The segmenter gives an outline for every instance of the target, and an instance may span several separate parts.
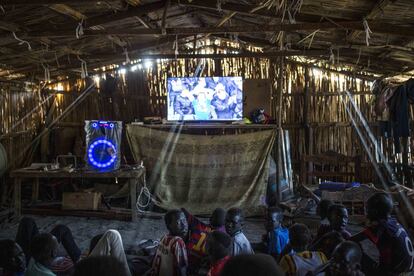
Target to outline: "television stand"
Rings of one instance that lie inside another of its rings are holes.
[[[141,125],[148,128],[161,129],[169,129],[173,128],[190,129],[223,129],[221,128],[228,129],[255,129],[259,130],[270,129],[276,129],[278,125],[272,124],[232,124],[231,122],[225,123],[219,123],[215,122],[207,123],[203,122],[197,123],[192,122],[190,123],[179,123],[164,124],[152,125]]]

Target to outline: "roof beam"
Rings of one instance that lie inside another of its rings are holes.
[[[291,51],[283,50],[261,53],[246,52],[237,54],[195,54],[191,53],[189,54],[183,53],[176,56],[175,54],[145,54],[141,53],[131,54],[131,59],[157,59],[194,58],[209,58],[213,59],[234,58],[272,58],[282,56],[297,56],[316,57],[314,58],[329,60],[329,50],[319,49],[317,50],[308,50],[306,51],[290,50]],[[352,61],[344,61],[347,59],[351,59],[356,56],[357,51],[353,50],[344,49],[340,51],[342,56],[341,64],[347,64],[356,67]],[[393,67],[385,68],[381,65],[372,63],[370,68],[365,68],[366,71],[375,73],[383,71],[391,72],[397,70]],[[125,59],[121,56],[109,58],[112,54],[108,54],[105,60],[105,64],[122,62]],[[67,66],[70,66],[64,69],[67,70],[75,69],[72,64]],[[365,57],[360,60],[363,60],[366,65],[369,58]],[[93,66],[87,65],[91,68],[94,68]],[[95,67],[99,67],[101,65],[95,65]]]
[[[237,4],[225,1],[227,2],[221,4],[221,8],[223,11],[234,12],[241,14],[249,15],[254,17],[259,16],[271,18],[273,19],[282,17],[282,14],[278,14],[273,11],[268,10],[264,9],[259,10],[252,13],[252,11],[258,7],[254,5]],[[195,0],[189,1],[171,0],[176,4],[183,6],[198,8],[207,9],[217,12],[217,4],[216,0]],[[322,17],[317,15],[311,14],[299,13],[295,15],[295,20],[300,21],[316,22],[320,21]]]
[[[116,13],[109,13],[93,17],[88,18],[85,23],[87,27],[91,27],[103,24],[117,21],[136,16],[140,16],[145,15],[148,13],[156,11],[165,7],[165,1],[160,1],[152,3],[133,7],[129,6],[127,10],[123,11],[119,11]]]
[[[170,59],[181,58],[185,59],[192,58],[209,58],[213,59],[236,58],[246,58],[250,57],[259,58],[268,58],[284,56],[306,56],[310,57],[321,56],[328,56],[330,51],[324,50],[308,50],[304,51],[292,50],[279,50],[281,51],[263,52],[245,52],[241,53],[213,54],[192,54],[181,54],[175,55],[174,53],[170,54],[141,54],[133,55],[133,59]],[[356,51],[348,51],[348,54],[357,52]]]
[[[85,24],[87,28],[89,28],[103,24],[110,23],[132,17],[145,15],[163,8],[165,5],[165,0],[138,6],[129,6],[127,10],[123,11],[118,11],[115,13],[111,12],[89,18],[85,20]],[[79,1],[76,0],[72,1],[45,1],[51,4],[57,4],[53,2],[64,2],[67,4],[72,4],[78,2],[84,3],[84,1]],[[73,27],[71,26],[70,28],[61,30],[56,30],[56,32],[62,31],[63,32],[69,32],[69,31],[73,33]],[[29,0],[26,2],[35,2],[36,4],[43,1],[35,1]],[[1,3],[6,2],[12,4],[8,1],[0,0],[0,4],[5,5]],[[23,5],[25,1],[19,0],[17,2]]]
[[[370,12],[366,14],[363,18],[364,19],[368,20],[372,20],[376,18],[383,13],[383,11],[388,5],[397,1],[398,0],[378,0],[378,1],[375,5],[370,11]],[[348,39],[352,41],[353,40],[357,38],[361,33],[361,31],[353,31],[348,37]]]
[[[74,19],[79,21],[82,19],[86,19],[86,16],[78,11],[64,4],[54,4],[48,7],[50,8],[50,9],[60,14],[62,14],[70,17]]]
[[[161,29],[164,30],[166,27],[166,19],[168,11],[169,5],[170,7],[171,0],[166,0],[166,1],[163,13],[161,25]]]
[[[43,5],[64,4],[77,4],[94,3],[102,1],[100,0],[0,0],[0,5],[7,6],[23,6],[21,5],[28,6],[37,6]]]
[[[3,30],[11,32],[17,32],[22,30],[21,26],[18,25],[14,23],[5,21],[0,21],[0,30]]]
[[[264,53],[257,52],[259,53],[248,52],[236,54],[181,54],[175,55],[174,53],[170,54],[151,54],[135,53],[135,54],[131,52],[130,55],[131,59],[151,59],[153,60],[158,59],[195,58],[209,58],[213,59],[234,58],[269,58],[283,56],[306,56],[310,57],[329,56],[329,52],[325,50],[290,51],[282,50],[280,51],[276,51]],[[91,54],[92,57],[103,58],[105,62],[94,62],[88,63],[88,68],[96,68],[101,66],[105,64],[118,63],[124,61],[124,57],[120,55],[116,55],[112,54],[102,55],[103,54],[93,55]],[[58,71],[53,71],[50,73],[56,73],[76,69],[81,66],[75,66],[72,64],[65,64],[58,69]],[[25,73],[18,70],[12,72],[15,73]],[[87,57],[83,57],[87,61]]]
[[[283,24],[269,25],[253,25],[217,27],[194,27],[172,28],[166,28],[164,34],[169,35],[188,35],[207,34],[244,33],[270,33],[282,31],[290,32],[301,31],[326,30],[342,29],[361,30],[365,30],[361,21],[343,21],[341,22],[330,22],[308,23]],[[163,30],[160,28],[155,29],[103,30],[85,30],[85,36],[119,35],[133,36],[152,35],[158,35],[163,34]],[[373,32],[378,33],[414,37],[414,27],[403,26],[379,22],[372,21],[369,22],[370,28]],[[73,36],[73,30],[67,31],[48,31],[27,33],[26,37],[40,37],[44,36],[49,37],[56,37]]]
[[[114,57],[117,62],[122,62],[125,58],[123,52],[118,52],[114,53],[107,54],[97,53],[82,53],[82,56],[88,63],[88,68],[94,68],[113,63]],[[149,42],[136,44],[131,45],[131,50],[129,50],[129,54],[133,54],[154,48],[175,41],[177,37],[172,37],[171,36],[157,39]],[[71,69],[75,68],[73,64],[69,64],[65,59],[63,60],[58,60],[61,66],[55,69],[58,71],[53,71],[53,67],[50,68],[52,74],[57,73],[65,73],[69,68]],[[22,74],[36,72],[40,69],[39,66],[26,66],[24,67],[16,68],[13,70],[9,70],[14,74],[20,73]],[[72,54],[70,51],[65,51],[67,54],[78,55],[75,49]],[[186,38],[188,36],[178,36],[178,40]],[[91,58],[100,61],[90,62],[87,61]],[[75,58],[74,63],[79,63]],[[35,63],[39,65],[39,62]],[[56,49],[50,49],[53,50],[58,50]]]

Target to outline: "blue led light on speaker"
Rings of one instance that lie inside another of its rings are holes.
[[[96,121],[92,123],[92,128],[96,129],[100,128],[104,128],[109,129],[107,128],[114,129],[116,125],[116,124],[112,122],[104,121]]]
[[[115,145],[110,141],[106,139],[99,139],[90,144],[88,151],[88,157],[89,161],[95,168],[102,169],[106,169],[115,163],[117,152]]]

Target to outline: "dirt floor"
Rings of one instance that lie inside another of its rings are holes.
[[[146,239],[160,239],[166,232],[166,230],[163,219],[151,219],[141,218],[137,223],[112,220],[108,220],[92,218],[69,217],[55,217],[29,216],[35,219],[40,231],[50,231],[55,225],[60,224],[66,225],[72,230],[75,240],[83,252],[88,249],[90,239],[98,234],[105,232],[108,229],[116,229],[121,233],[126,250],[134,249],[139,241]],[[245,230],[246,236],[253,242],[259,241],[263,230],[263,222],[260,220],[249,220],[246,221]],[[7,223],[0,225],[0,239],[14,239],[17,231],[18,223]]]
[[[167,231],[165,227],[163,219],[141,218],[136,223],[122,221],[80,217],[75,217],[67,216],[63,217],[47,216],[30,216],[35,220],[41,232],[45,231],[48,232],[57,224],[62,224],[68,226],[73,233],[76,242],[83,253],[87,253],[91,238],[106,231],[108,229],[115,229],[119,231],[123,239],[124,247],[130,257],[135,256],[138,249],[138,243],[145,239],[159,240]],[[264,232],[264,220],[257,218],[247,218],[244,227],[244,232],[251,243],[259,243]],[[18,228],[18,222],[14,223],[6,223],[0,224],[0,239],[14,239]],[[319,221],[316,217],[295,218],[295,222],[305,223],[311,229],[312,233],[316,233]],[[374,245],[368,241],[361,243],[364,251],[373,259],[378,261],[378,252]],[[361,225],[350,223],[347,228],[353,235],[362,229]],[[58,252],[65,252],[61,245]]]
[[[125,250],[134,250],[139,242],[144,239],[160,239],[166,232],[166,230],[163,219],[155,219],[141,218],[137,223],[112,220],[108,220],[93,218],[72,217],[34,216],[29,216],[35,219],[40,231],[50,231],[55,225],[60,224],[66,225],[72,230],[75,240],[82,251],[86,251],[89,245],[91,238],[98,234],[102,233],[108,229],[117,229],[121,234],[123,239]],[[264,221],[261,219],[255,219],[247,218],[244,227],[244,231],[247,237],[252,243],[259,242],[264,231]],[[0,240],[5,238],[14,239],[17,231],[18,223],[5,223],[0,226]],[[318,221],[315,219],[307,218],[296,221],[306,223],[315,233]],[[355,233],[360,227],[356,227],[351,225],[350,230]]]

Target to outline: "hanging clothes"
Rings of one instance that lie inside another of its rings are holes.
[[[391,125],[392,129],[395,147],[397,153],[401,152],[400,145],[400,137],[410,137],[410,119],[409,104],[414,102],[414,79],[410,79],[403,84],[398,87],[393,95],[388,102],[388,106],[390,115],[389,121]]]

